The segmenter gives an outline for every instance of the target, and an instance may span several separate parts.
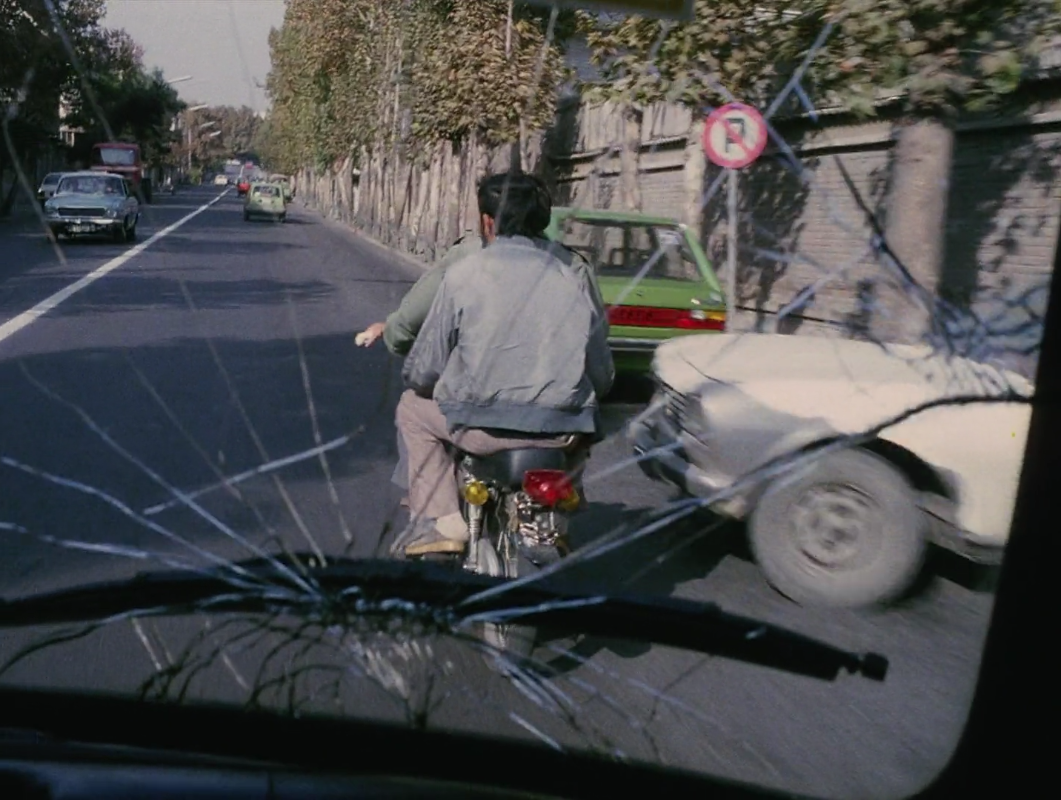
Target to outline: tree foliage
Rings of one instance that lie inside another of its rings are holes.
[[[368,150],[402,147],[408,155],[426,151],[426,146],[441,140],[460,140],[473,134],[490,144],[515,141],[522,125],[530,130],[548,124],[552,118],[557,86],[564,76],[561,52],[552,39],[547,42],[548,14],[516,2],[510,26],[507,0],[483,0],[473,3],[450,0],[288,0],[283,25],[270,33],[272,66],[267,85],[273,105],[262,142],[267,159],[285,172],[310,163],[329,163]]]
[[[81,161],[85,159],[92,144],[110,138],[139,143],[144,163],[155,163],[168,154],[175,141],[171,128],[173,118],[184,106],[173,87],[166,83],[161,71],[147,72],[138,64],[123,70],[109,71],[93,75],[90,79],[94,101],[89,103],[80,92],[76,110],[68,121],[84,129],[74,156]]]
[[[191,155],[193,163],[201,166],[218,168],[226,159],[256,150],[263,125],[263,121],[252,108],[244,105],[240,107],[228,106],[213,106],[184,112],[180,117],[184,130],[193,132],[189,138],[186,134],[174,148],[174,154],[183,160]],[[193,108],[201,104],[193,102],[188,107]]]
[[[0,167],[6,161],[31,157],[43,146],[55,140],[58,124],[59,100],[78,85],[80,76],[75,66],[75,59],[84,62],[83,67],[101,70],[116,60],[115,46],[121,46],[123,56],[129,55],[127,38],[100,26],[104,0],[0,0],[0,100],[8,115],[8,132],[16,151],[12,154],[7,147],[0,148]]]
[[[674,25],[633,16],[613,25],[595,15],[583,14],[580,20],[604,79],[591,93],[598,98],[644,103],[673,100],[694,108],[723,98],[719,85],[746,102],[766,103],[805,56],[827,24],[835,23],[831,34],[816,55],[802,84],[819,104],[843,106],[857,113],[870,114],[881,100],[901,101],[914,114],[947,114],[963,108],[982,109],[1012,93],[1035,64],[1045,44],[1057,33],[1058,0],[783,0],[769,4],[745,0],[697,0],[693,21]]]
[[[456,3],[445,17],[428,20],[429,34],[411,73],[413,92],[413,133],[429,140],[462,139],[474,132],[490,145],[517,140],[521,122],[530,129],[547,127],[554,119],[556,90],[564,76],[563,58],[555,35],[547,42],[548,31],[539,13],[516,7],[511,27],[508,23],[508,4],[502,0],[489,0],[479,3]]]
[[[801,5],[800,0],[781,0],[767,6],[748,0],[700,0],[695,6],[695,19],[681,23],[631,16],[615,20],[609,15],[580,14],[580,27],[590,46],[593,63],[599,68],[602,80],[586,88],[590,100],[614,100],[643,106],[659,102],[676,102],[696,109],[711,100],[725,99],[720,87],[746,102],[761,102],[776,87],[785,70],[784,57],[793,51],[792,40],[798,38],[801,26],[793,23],[793,7]]]
[[[42,153],[60,148],[58,135],[60,122],[85,128],[84,146],[105,136],[104,117],[116,134],[139,140],[144,146],[144,154],[148,159],[169,147],[168,125],[173,111],[181,106],[174,91],[156,74],[144,73],[141,49],[125,31],[103,27],[104,0],[0,0],[0,105],[4,110],[4,135],[0,143],[0,177],[15,162],[29,169]],[[6,196],[0,199],[0,214],[10,210],[19,184],[13,182]],[[60,121],[61,106],[65,106],[71,116]],[[88,99],[95,94],[96,105]]]

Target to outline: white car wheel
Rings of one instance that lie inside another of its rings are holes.
[[[879,605],[894,600],[910,588],[920,572],[927,549],[926,522],[908,482],[889,462],[865,450],[849,450],[821,457],[801,473],[776,479],[765,491],[751,515],[748,527],[752,551],[769,584],[789,598],[802,605],[853,608]]]

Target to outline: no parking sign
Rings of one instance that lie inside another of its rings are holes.
[[[767,126],[761,114],[755,108],[739,103],[730,103],[714,110],[709,116],[705,124],[702,141],[706,156],[713,163],[724,168],[738,169],[753,163],[762,153],[768,141]]]

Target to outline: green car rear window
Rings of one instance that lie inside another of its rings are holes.
[[[691,282],[702,282],[704,278],[680,228],[673,226],[604,220],[584,220],[568,218],[561,223],[561,242],[585,257],[601,277],[636,277],[651,259],[656,258],[643,277]]]
[[[254,188],[253,194],[265,197],[279,197],[280,191],[276,186],[259,186]]]

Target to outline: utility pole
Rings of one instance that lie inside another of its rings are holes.
[[[181,115],[181,124],[185,134],[185,146],[187,150],[186,166],[185,176],[190,175],[192,164],[192,157],[191,153],[192,139],[191,131],[192,123],[192,119],[190,115],[195,112],[209,107],[209,104],[199,104],[186,108]],[[185,169],[182,164],[182,171]]]

